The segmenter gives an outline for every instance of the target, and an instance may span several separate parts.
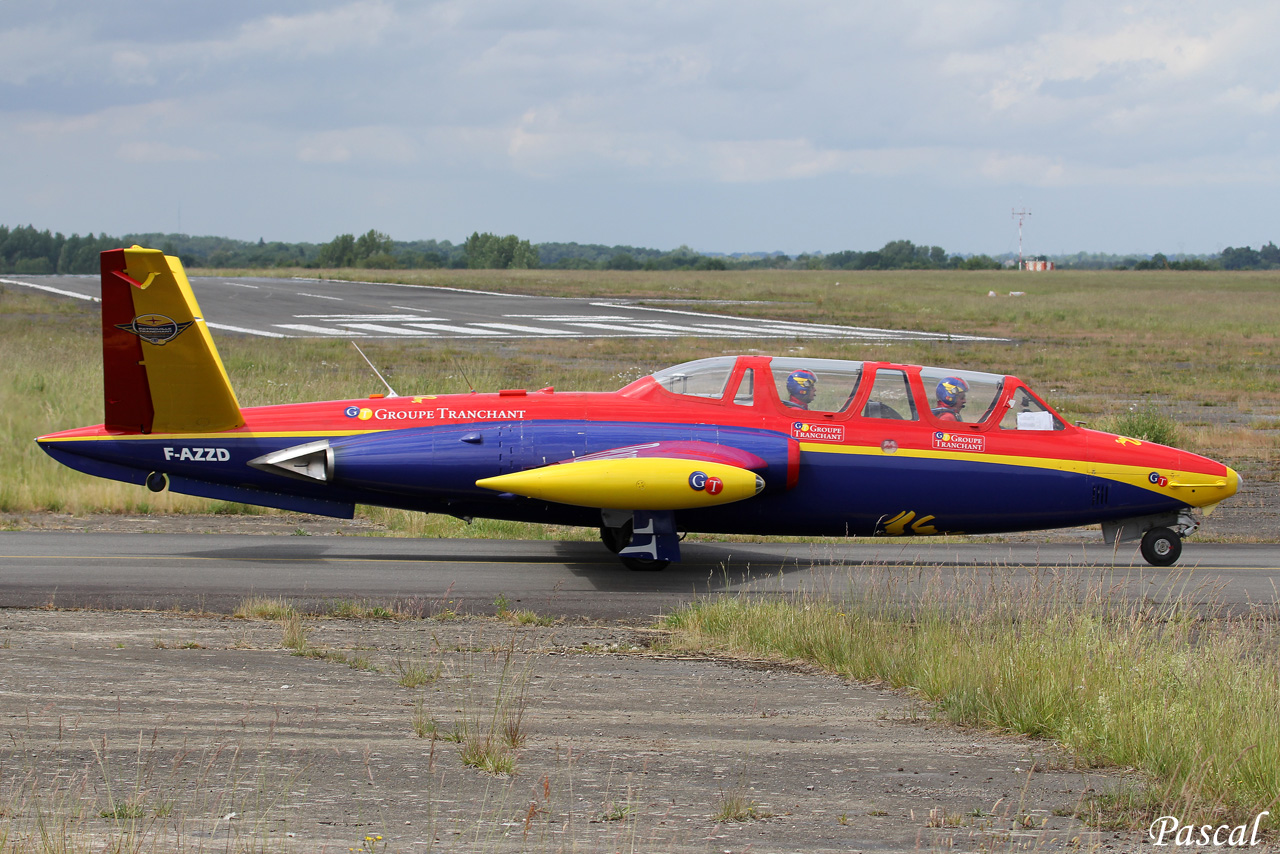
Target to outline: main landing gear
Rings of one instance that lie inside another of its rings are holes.
[[[601,540],[605,546],[614,554],[618,554],[632,543],[634,530],[633,521],[629,519],[624,523],[617,527],[602,525],[599,529]],[[672,562],[668,560],[619,555],[622,564],[633,571],[660,571],[666,568]]]

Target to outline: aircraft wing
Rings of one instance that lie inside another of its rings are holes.
[[[720,505],[753,497],[764,489],[764,479],[752,469],[764,468],[768,464],[755,454],[735,448],[702,441],[668,441],[625,446],[536,468],[476,481],[476,485],[501,492],[579,506],[651,511],[687,509]]]

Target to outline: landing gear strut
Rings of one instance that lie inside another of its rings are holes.
[[[633,522],[629,520],[619,527],[601,526],[599,530],[602,542],[613,554],[618,554],[631,543],[633,536]],[[624,566],[634,571],[660,571],[666,568],[672,561],[637,557],[621,556],[620,560]]]
[[[617,554],[629,545],[633,536],[633,523],[629,518],[623,525],[616,527],[602,525],[599,529],[600,537],[603,543],[610,552]]]

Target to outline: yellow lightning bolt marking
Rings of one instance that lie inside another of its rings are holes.
[[[903,511],[889,519],[884,525],[884,533],[893,536],[905,536],[908,532],[906,526],[910,525],[912,533],[920,535],[932,535],[937,533],[937,529],[927,523],[936,518],[932,515],[921,516],[917,521],[915,511]]]
[[[894,536],[903,536],[906,532],[905,528],[915,517],[914,511],[903,511],[893,517],[886,522],[884,528],[886,534]]]
[[[913,532],[920,535],[932,535],[937,533],[936,529],[931,525],[925,524],[936,517],[931,515],[921,517],[911,527]]]

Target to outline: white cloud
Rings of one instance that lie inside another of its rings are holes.
[[[164,142],[146,141],[130,141],[119,146],[118,155],[122,160],[139,163],[190,163],[208,161],[216,159],[216,154],[189,146],[175,145]]]
[[[298,150],[298,160],[307,163],[345,163],[353,161],[405,165],[417,160],[417,148],[414,143],[405,133],[394,127],[386,126],[372,126],[331,131],[310,135],[303,139]]]
[[[845,187],[837,196],[886,209],[874,195],[910,185],[924,192],[1115,194],[1116,205],[1130,205],[1135,191],[1158,187],[1192,195],[1280,182],[1273,155],[1280,132],[1280,7],[1267,0],[1233,0],[1229,3],[1085,0],[905,0],[898,4],[705,0],[639,5],[563,0],[409,2],[405,0],[317,0],[288,13],[250,3],[228,3],[211,27],[195,5],[141,6],[122,0],[108,8],[91,4],[74,17],[36,10],[0,34],[0,153],[35,175],[60,176],[69,160],[106,176],[117,164],[189,166],[209,176],[206,204],[243,216],[228,190],[252,174],[279,187],[279,197],[315,182],[317,172],[379,184],[377,193],[352,192],[351,203],[420,209],[421,186],[448,187],[507,218],[513,193],[539,199],[538,228],[569,221],[587,192],[608,200],[672,189],[709,199],[728,192],[746,219],[802,230],[806,216],[777,217],[779,195]],[[640,228],[670,213],[631,202],[620,214]],[[958,229],[969,213],[929,204],[940,229]],[[35,216],[0,199],[0,222]],[[60,198],[15,184],[10,199]],[[1190,200],[1187,209],[1217,230],[1208,208]],[[403,233],[421,226],[412,219],[383,229]],[[903,213],[904,232],[921,222]],[[487,224],[467,221],[461,233]]]

